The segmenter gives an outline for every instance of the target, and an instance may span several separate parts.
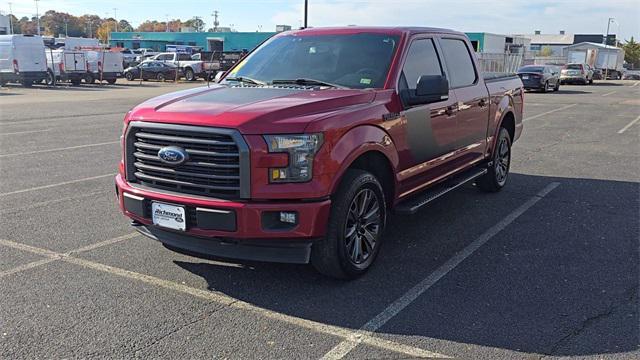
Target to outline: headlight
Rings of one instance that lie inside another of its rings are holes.
[[[321,147],[323,140],[322,134],[316,134],[284,135],[264,135],[270,153],[289,153],[289,159],[288,168],[269,168],[269,178],[271,183],[304,182],[311,181],[314,156]]]

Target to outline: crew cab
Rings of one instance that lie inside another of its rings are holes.
[[[385,239],[383,233],[390,211],[411,215],[434,199],[472,180],[482,190],[495,193],[507,185],[512,145],[522,133],[523,84],[515,74],[480,74],[471,44],[464,34],[446,29],[422,28],[347,27],[343,28],[316,28],[280,33],[262,44],[224,75],[218,84],[164,95],[146,101],[125,114],[122,138],[123,156],[115,181],[119,206],[138,231],[165,244],[168,248],[200,256],[311,264],[321,273],[338,278],[354,278],[366,272],[373,264]]]
[[[165,53],[160,53],[145,60],[146,61],[158,61],[175,65],[180,69],[187,81],[191,81],[195,80],[199,77],[206,78],[207,74],[203,61],[191,59],[191,55],[182,53],[167,52]]]

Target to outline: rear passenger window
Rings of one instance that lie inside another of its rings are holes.
[[[420,39],[412,42],[403,69],[403,74],[406,81],[406,84],[409,89],[415,89],[420,76],[425,75],[442,75],[441,65],[432,40],[430,39]]]
[[[476,75],[471,55],[464,41],[456,39],[441,39],[441,45],[450,78],[449,81],[452,88],[468,86],[476,82]]]

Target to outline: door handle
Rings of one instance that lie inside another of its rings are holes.
[[[481,99],[478,104],[481,108],[487,106],[487,103],[485,99]]]
[[[457,109],[457,105],[451,105],[446,108],[445,113],[449,116],[453,115]]]

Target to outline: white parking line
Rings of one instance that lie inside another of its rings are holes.
[[[15,121],[4,122],[0,122],[0,126],[18,125],[35,123],[44,122],[49,123],[53,121],[62,121],[69,122],[69,118],[79,118],[83,121],[90,121],[95,120],[95,117],[99,116],[116,115],[121,114],[123,117],[127,110],[120,112],[101,113],[95,114],[73,114],[61,116],[48,117],[29,120]],[[79,120],[74,120],[71,124],[75,124]]]
[[[81,145],[68,147],[58,148],[44,150],[32,151],[28,152],[16,153],[4,154],[0,155],[0,158],[5,157],[17,156],[37,154],[69,150],[76,149],[101,146],[116,144],[120,143],[120,141],[113,141],[109,142],[100,143]]]
[[[503,230],[525,212],[561,184],[554,182],[547,186],[492,227],[482,234],[466,247],[451,258],[423,280],[408,291],[376,316],[363,325],[357,332],[363,336],[371,335],[414,301],[421,295],[488,241]],[[361,343],[358,338],[345,340],[324,355],[323,359],[341,359]]]
[[[571,104],[555,109],[532,116],[524,119],[523,122],[535,119],[549,114],[567,109],[568,109],[578,105],[576,104]]]
[[[631,87],[636,87],[639,83],[640,85],[640,81],[638,81],[634,83]]]
[[[73,254],[83,251],[87,251],[108,244],[123,240],[132,234],[105,241],[65,253],[58,253],[24,244],[6,240],[0,239],[0,245],[30,252],[47,257],[47,259],[21,266],[15,269],[4,271],[8,274],[13,274],[17,272],[58,260],[129,279],[139,281],[173,291],[179,292],[234,308],[249,311],[261,316],[286,323],[313,331],[354,341],[356,339],[361,343],[382,349],[402,354],[412,358],[451,358],[448,356],[419,348],[368,335],[362,335],[352,330],[337,326],[325,324],[284,314],[258,307],[226,295],[191,287],[186,285],[123,269],[80,258],[74,257]]]
[[[114,173],[110,173],[112,174],[108,174],[90,177],[79,179],[58,183],[47,185],[18,190],[4,193],[0,193],[0,197],[3,196],[12,195],[25,192],[41,190],[71,184],[87,181],[108,177],[117,175]]]
[[[34,133],[38,133],[50,131],[52,129],[43,129],[45,130],[40,130],[24,131],[14,132],[4,133],[0,133],[0,136],[9,135],[27,134]]]
[[[611,92],[603,94],[600,96],[605,97],[611,95],[615,93],[617,93],[617,91],[611,91]]]
[[[620,130],[619,129],[618,134],[622,134],[623,133],[627,130],[637,122],[640,121],[640,116],[639,116],[633,120]]]
[[[46,258],[18,266],[14,268],[6,270],[0,272],[0,278],[43,265],[62,259],[71,255],[96,249],[105,246],[117,243],[138,236],[142,236],[138,232],[134,232],[121,236],[95,243],[64,253],[59,253],[44,249],[39,248],[24,244],[1,239],[0,240],[0,244],[12,248],[46,257]]]

